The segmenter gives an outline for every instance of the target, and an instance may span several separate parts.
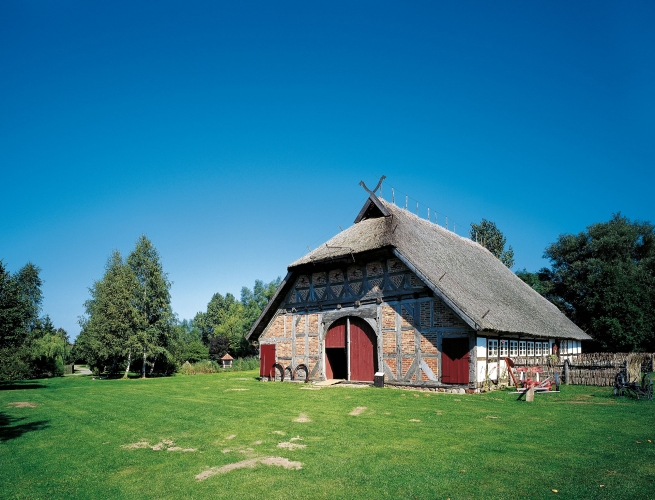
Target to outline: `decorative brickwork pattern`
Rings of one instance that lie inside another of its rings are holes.
[[[405,277],[405,275],[400,274],[402,275],[396,275],[390,276],[390,280],[397,289],[401,289],[402,288]]]
[[[408,372],[411,365],[414,360],[412,359],[407,359],[405,358],[401,360],[401,376],[402,378],[406,378]]]
[[[349,285],[351,289],[355,295],[359,295],[362,285],[362,283],[360,282],[350,282]]]
[[[331,290],[334,296],[334,298],[338,298],[341,296],[343,289],[343,285],[332,285],[331,288]]]
[[[284,337],[284,316],[280,315],[275,318],[261,338],[269,338]]]
[[[423,358],[423,360],[428,366],[432,371],[437,378],[438,376],[438,362],[437,358],[429,357],[427,358]]]
[[[413,326],[414,322],[412,313],[404,306],[401,306],[401,327],[404,328],[408,328]]]
[[[309,328],[308,333],[311,334],[318,334],[318,314],[312,314],[310,315],[309,316]]]
[[[349,266],[347,269],[347,276],[349,281],[354,280],[359,280],[363,278],[363,276],[362,269],[358,266]]]
[[[389,332],[383,332],[382,337],[383,335],[383,354],[395,354],[396,350],[396,331],[391,331]]]
[[[302,314],[295,316],[297,317],[296,330],[296,335],[299,336],[304,336],[306,327],[307,315]]]
[[[309,339],[309,355],[312,356],[317,356],[319,352],[319,338],[317,337],[310,336]]]
[[[291,358],[292,354],[292,343],[289,339],[284,341],[277,342],[277,358]]]
[[[390,370],[394,375],[394,377],[397,373],[397,366],[396,359],[394,358],[385,358],[384,361],[386,363]]]
[[[437,332],[423,332],[421,336],[421,343],[420,348],[422,353],[429,354],[438,354],[437,345]]]
[[[382,306],[382,329],[395,329],[396,323],[396,312],[392,307],[388,306]]]
[[[295,288],[299,289],[302,288],[308,288],[310,283],[309,277],[305,275],[300,275],[296,281]]]
[[[309,290],[307,289],[301,289],[303,290],[298,290],[299,299],[304,302],[305,300],[306,302],[309,295]]]
[[[383,268],[381,262],[377,261],[373,261],[375,262],[370,262],[366,264],[366,272],[368,277],[370,277],[379,276],[383,274]]]
[[[466,325],[444,302],[436,298],[433,301],[433,326],[436,327],[459,327],[457,326],[465,327]]]
[[[391,273],[399,272],[403,272],[407,270],[407,268],[398,258],[387,259],[387,264],[388,272]]]
[[[429,328],[431,325],[431,319],[430,315],[431,313],[430,309],[431,303],[429,302],[420,302],[420,324],[421,328]]]
[[[415,345],[415,335],[413,330],[408,331],[403,331],[401,339],[402,343],[402,350],[403,354],[415,354],[416,350]]]
[[[314,290],[315,297],[317,300],[321,300],[324,298],[326,291],[326,287],[315,287]]]
[[[319,272],[321,273],[316,273],[312,274],[312,284],[315,286],[321,286],[326,285],[327,281],[327,273],[323,272]]]
[[[371,286],[370,292],[374,292],[375,293],[381,291],[381,287],[383,282],[383,278],[379,278],[375,279],[370,279],[369,282],[370,288]]]
[[[410,286],[413,288],[422,288],[425,286],[421,280],[415,275],[410,273],[409,278]]]
[[[344,276],[342,270],[338,269],[336,269],[329,272],[329,279],[330,283],[343,283],[344,279]]]

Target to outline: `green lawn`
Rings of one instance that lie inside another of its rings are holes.
[[[655,413],[655,401],[615,400],[608,388],[564,387],[561,394],[537,395],[535,403],[517,402],[515,395],[499,392],[483,395],[457,395],[384,389],[332,387],[309,391],[307,385],[257,382],[255,371],[141,380],[94,380],[90,377],[70,377],[0,386],[0,497],[5,498],[313,498],[655,498],[655,442]],[[279,457],[303,464],[301,469],[289,469],[252,460]],[[254,467],[221,472],[218,468],[246,460]],[[212,468],[217,473],[200,482],[196,476]],[[278,447],[280,442],[306,446],[294,449]],[[356,407],[366,407],[358,416],[348,415]],[[149,447],[124,447],[136,443],[147,443]],[[295,422],[302,413],[311,421]],[[11,403],[30,403],[33,407]]]

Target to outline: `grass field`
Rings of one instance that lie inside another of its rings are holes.
[[[535,403],[517,402],[515,394],[501,393],[462,395],[416,392],[391,389],[332,387],[311,391],[307,385],[257,382],[255,371],[141,380],[94,380],[90,377],[69,377],[0,386],[0,495],[4,498],[320,498],[655,498],[655,401],[615,400],[608,388],[563,387],[562,394],[537,395]],[[208,471],[203,481],[196,477]]]

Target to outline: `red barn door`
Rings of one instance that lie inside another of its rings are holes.
[[[451,384],[469,384],[469,369],[470,365],[469,338],[459,339],[448,339],[444,338],[442,341],[442,383]]]
[[[350,318],[350,379],[356,381],[373,381],[375,372],[377,371],[377,345],[375,332],[366,322],[358,318]]]
[[[276,348],[275,344],[261,344],[260,347],[260,377],[269,377],[272,368],[276,361]]]

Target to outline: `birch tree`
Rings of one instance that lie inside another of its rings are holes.
[[[113,372],[118,362],[127,361],[123,378],[127,378],[132,360],[133,353],[138,346],[137,337],[138,318],[134,303],[138,285],[136,278],[129,266],[124,263],[121,254],[115,250],[108,260],[103,278],[95,283],[90,289],[91,298],[85,302],[86,316],[79,319],[82,329],[76,343],[76,348],[91,365],[100,368],[109,363]]]
[[[148,356],[152,357],[153,369],[157,357],[161,355],[170,358],[167,348],[170,344],[174,317],[170,303],[170,291],[171,283],[163,269],[158,251],[146,236],[142,235],[137,242],[135,249],[131,252],[127,259],[127,263],[137,282],[133,303],[136,311],[137,327],[135,344],[139,346],[142,357],[142,378],[146,377],[146,367]]]

